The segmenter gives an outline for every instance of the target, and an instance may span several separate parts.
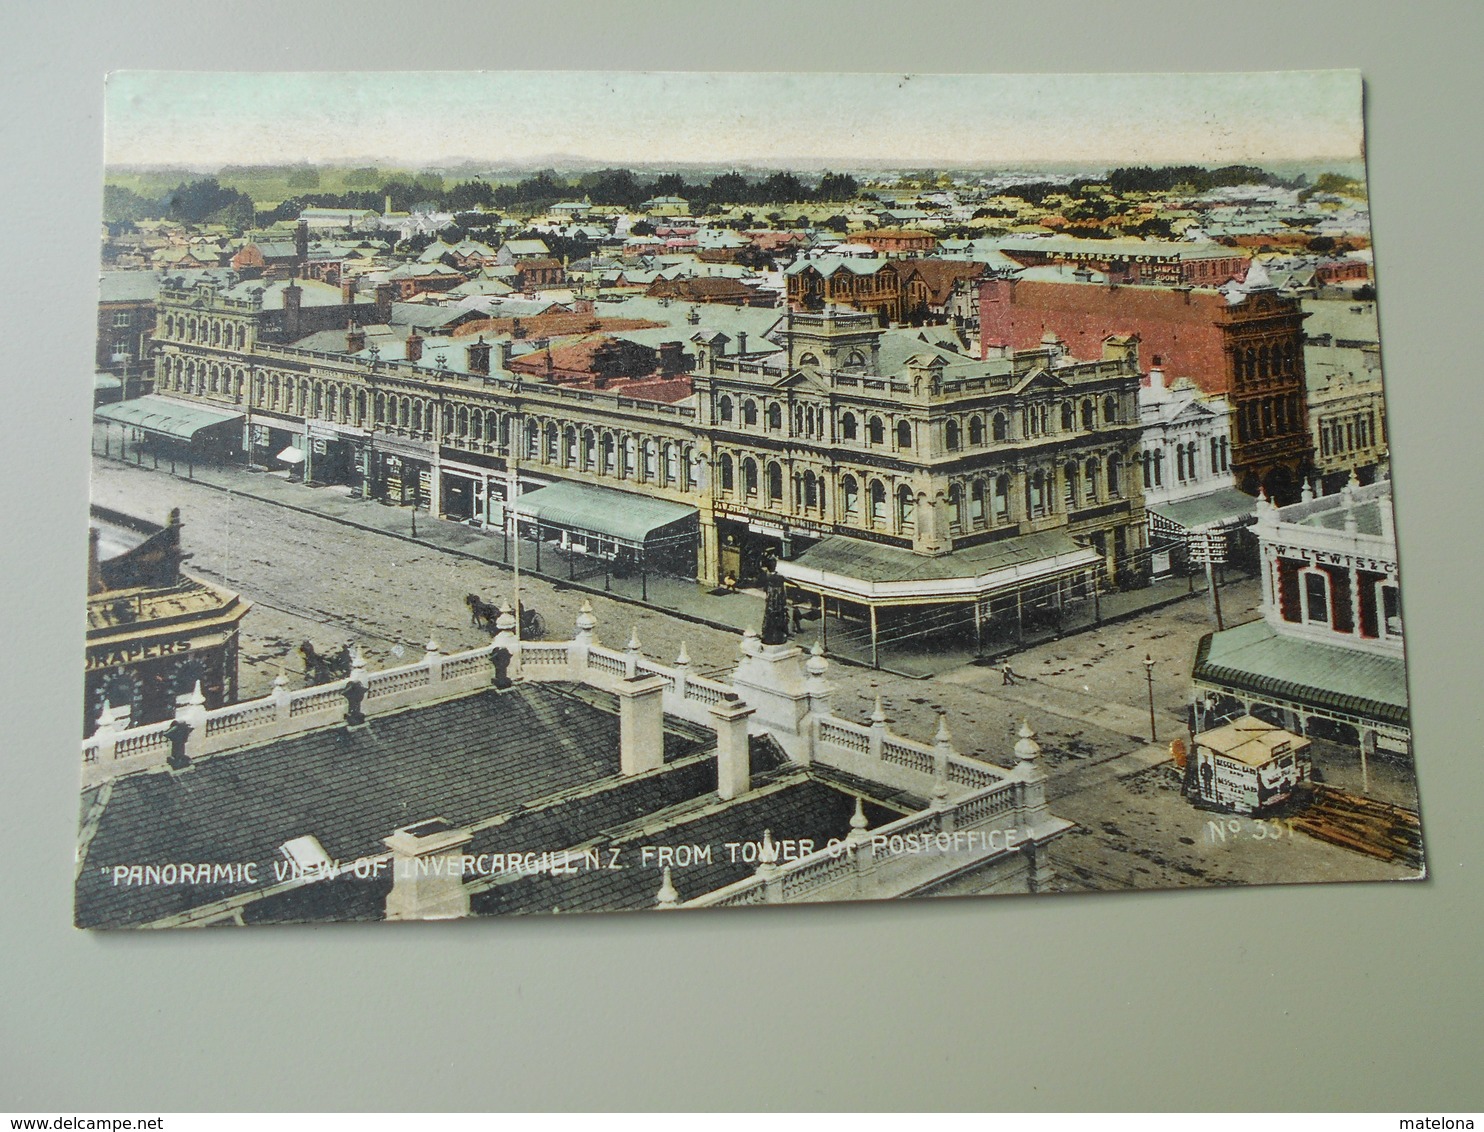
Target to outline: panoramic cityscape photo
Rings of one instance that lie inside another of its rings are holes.
[[[96,929],[381,920],[1422,878],[1426,871],[1412,740],[1358,74],[939,76],[557,72],[270,74],[123,72],[109,77],[95,373],[76,922]]]

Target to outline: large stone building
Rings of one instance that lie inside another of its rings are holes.
[[[1306,398],[1303,325],[1305,315],[1297,299],[1279,295],[1258,264],[1249,271],[1245,283],[1228,285],[1224,290],[1147,285],[1129,286],[1075,280],[1047,281],[996,275],[981,283],[979,313],[983,351],[1033,348],[1049,333],[1062,340],[1075,358],[1095,357],[1110,335],[1137,335],[1144,357],[1159,356],[1171,377],[1188,377],[1204,394],[1225,396],[1232,409],[1231,464],[1238,486],[1253,496],[1260,488],[1280,503],[1293,502],[1314,467]]]
[[[872,315],[834,309],[793,314],[761,340],[708,329],[704,311],[678,310],[674,338],[695,359],[692,397],[669,403],[547,382],[512,365],[514,340],[427,339],[414,361],[378,357],[357,340],[344,353],[295,348],[268,312],[207,287],[164,292],[157,383],[164,400],[240,415],[256,459],[292,449],[301,453],[309,480],[349,483],[355,493],[418,506],[479,525],[507,523],[512,502],[542,540],[643,565],[663,534],[666,566],[712,585],[758,579],[774,558],[789,559],[820,540],[886,557],[871,570],[901,573],[897,604],[966,603],[989,618],[991,596],[1007,602],[1030,579],[1085,594],[1103,578],[1122,585],[1139,580],[1144,518],[1140,482],[1130,472],[1138,455],[1137,362],[1121,345],[1107,358],[1083,363],[1044,349],[976,360],[918,331],[883,329]],[[654,526],[641,532],[619,514],[623,498],[642,502]],[[567,496],[564,506],[545,508],[539,490],[561,484]],[[921,572],[949,574],[927,586]],[[337,313],[360,318],[360,304]]]

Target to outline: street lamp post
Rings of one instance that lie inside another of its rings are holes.
[[[1154,662],[1151,655],[1147,653],[1143,662],[1146,672],[1146,678],[1148,690],[1148,700],[1149,706],[1151,743],[1157,742],[1155,709],[1153,693],[1153,676]]]

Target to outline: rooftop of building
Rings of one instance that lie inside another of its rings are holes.
[[[373,717],[363,727],[326,726],[234,752],[203,757],[181,772],[164,768],[118,777],[83,794],[85,828],[77,907],[79,924],[121,926],[151,922],[221,898],[230,886],[114,887],[106,872],[118,863],[256,862],[266,884],[283,845],[298,837],[313,836],[331,860],[348,862],[385,853],[384,837],[410,824],[439,816],[460,829],[488,823],[484,842],[510,841],[516,832],[529,834],[529,815],[545,814],[542,841],[514,839],[513,847],[553,849],[577,844],[612,827],[714,788],[714,772],[621,779],[618,720],[610,702],[590,689],[579,695],[561,686],[523,684],[503,692],[486,691]],[[666,718],[665,762],[674,764],[705,749],[706,731]],[[526,822],[513,832],[509,824],[524,815]]]

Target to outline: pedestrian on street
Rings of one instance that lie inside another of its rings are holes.
[[[1007,659],[1002,666],[1002,685],[1014,685],[1019,678],[1013,671],[1010,664]]]

